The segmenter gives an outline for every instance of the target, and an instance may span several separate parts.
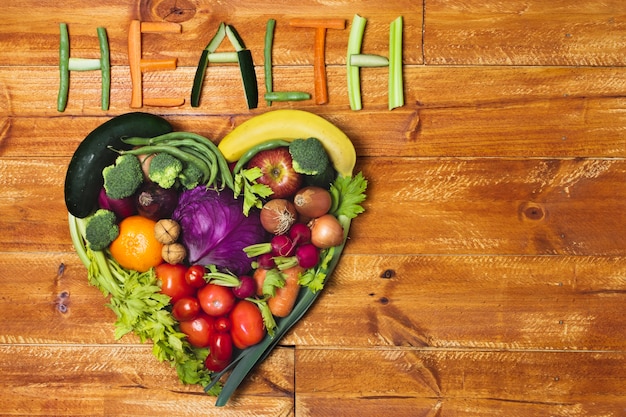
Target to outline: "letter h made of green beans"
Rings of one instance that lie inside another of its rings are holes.
[[[92,71],[97,70],[101,71],[101,106],[102,110],[108,110],[110,98],[110,87],[111,83],[110,70],[110,57],[107,33],[105,27],[98,27],[97,32],[100,49],[100,59],[95,59],[70,57],[70,50],[68,28],[66,23],[60,23],[60,39],[59,58],[60,80],[57,101],[57,110],[62,113],[67,106],[69,87],[69,75],[70,71]]]

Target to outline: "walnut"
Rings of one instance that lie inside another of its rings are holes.
[[[172,244],[167,244],[163,246],[162,251],[162,256],[164,261],[168,263],[173,265],[177,264],[182,263],[185,258],[187,254],[186,249],[182,244],[178,243],[170,243]]]
[[[156,240],[165,245],[171,244],[177,241],[180,235],[181,228],[179,224],[174,220],[170,219],[160,219],[155,225],[154,231]]]

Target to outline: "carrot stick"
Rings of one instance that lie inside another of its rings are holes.
[[[151,72],[165,70],[175,70],[177,66],[177,58],[170,58],[168,59],[140,59],[140,66],[141,72]]]
[[[176,107],[184,105],[186,99],[182,98],[143,98],[143,102],[146,106],[161,107]]]
[[[138,20],[132,20],[130,24],[128,36],[128,51],[130,71],[131,81],[131,97],[130,108],[138,108],[142,107],[143,100],[142,93],[142,83],[141,60],[141,22]]]
[[[315,95],[315,104],[326,104],[328,101],[327,80],[325,62],[325,52],[326,28],[317,28],[315,37],[314,58],[314,73]]]
[[[299,266],[295,266],[282,272],[285,277],[285,285],[281,288],[276,288],[276,293],[274,297],[269,298],[268,305],[273,315],[277,317],[286,317],[293,309],[301,287],[298,282],[300,274],[305,270]]]
[[[325,19],[321,18],[315,19],[310,19],[296,18],[290,20],[289,25],[295,27],[316,28],[314,48],[314,72],[315,94],[315,104],[326,104],[328,101],[327,81],[325,59],[325,49],[326,33],[327,29],[345,29],[345,19]]]
[[[339,29],[345,29],[345,19],[315,18],[294,18],[289,21],[290,26],[299,27],[316,28]]]
[[[181,33],[182,27],[180,24],[172,22],[141,22],[140,29],[141,33]]]

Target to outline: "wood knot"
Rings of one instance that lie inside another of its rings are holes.
[[[380,276],[380,278],[386,279],[390,279],[394,277],[395,275],[395,271],[392,269],[386,269]]]
[[[525,202],[520,205],[519,210],[519,214],[523,221],[524,220],[539,221],[544,219],[546,214],[542,206],[536,203],[530,202]]]
[[[196,7],[190,0],[147,0],[145,7],[150,14],[159,20],[176,23],[181,23],[192,19],[196,13]]]

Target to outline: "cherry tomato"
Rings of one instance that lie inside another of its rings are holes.
[[[215,319],[212,317],[200,312],[196,318],[192,320],[180,322],[180,331],[187,335],[187,339],[192,346],[202,348],[209,346],[211,333],[213,332]]]
[[[265,335],[265,328],[260,310],[252,301],[242,300],[235,305],[229,316],[231,321],[231,334],[233,343],[237,348],[242,349],[259,343]]]
[[[205,365],[208,370],[214,372],[219,372],[226,368],[227,365],[228,367],[229,361],[221,361],[216,359],[213,355],[209,354],[205,360]]]
[[[206,283],[204,277],[206,270],[204,266],[200,265],[191,265],[187,270],[185,275],[185,279],[187,283],[191,286],[195,288],[199,288],[203,287]]]
[[[211,335],[209,344],[210,354],[212,356],[219,361],[230,361],[233,351],[233,344],[231,334],[226,332],[222,332],[214,331]]]
[[[186,296],[190,296],[194,294],[196,290],[188,284],[185,279],[185,275],[187,267],[181,264],[174,265],[167,263],[162,263],[155,268],[156,276],[161,282],[161,292],[171,297],[171,303],[173,304],[181,298]]]
[[[225,315],[229,313],[235,304],[235,296],[230,288],[214,284],[207,284],[198,290],[197,295],[201,307],[203,311],[212,316],[216,317]]]
[[[218,317],[215,322],[214,327],[216,331],[221,332],[229,332],[231,328],[231,323],[229,318],[225,316],[221,317]]]
[[[192,296],[185,296],[176,301],[173,306],[172,310],[172,314],[175,319],[179,321],[185,321],[192,320],[197,317],[200,311],[200,306],[199,302],[197,298]]]

